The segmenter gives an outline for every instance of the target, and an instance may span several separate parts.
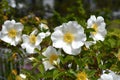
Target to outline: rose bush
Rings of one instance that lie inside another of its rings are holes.
[[[90,18],[83,18],[83,16],[79,17],[75,15],[71,14],[63,18],[58,14],[56,12],[53,18],[54,23],[50,23],[57,25],[53,27],[47,21],[43,20],[38,17],[34,16],[30,17],[31,16],[26,16],[22,18],[17,18],[13,17],[8,19],[6,18],[2,19],[1,23],[0,38],[1,47],[10,49],[8,50],[10,51],[4,52],[8,57],[7,61],[5,62],[0,59],[1,64],[5,63],[5,67],[8,71],[4,77],[8,80],[119,80],[120,78],[120,34],[120,30],[110,31],[107,30],[107,26],[108,26],[105,19],[101,16],[99,16],[91,15]],[[76,7],[81,9],[81,12],[77,12],[83,15],[84,13],[83,9],[80,8],[82,7]],[[13,67],[15,64],[16,68]],[[1,70],[0,74],[3,72]],[[54,18],[55,16],[55,20],[54,22]],[[0,70],[2,69],[0,66]],[[18,62],[21,61],[21,63]],[[9,66],[12,65],[12,67]],[[11,64],[6,64],[9,63]]]

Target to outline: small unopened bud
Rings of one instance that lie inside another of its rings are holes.
[[[39,26],[42,31],[45,31],[49,29],[47,25],[42,23],[39,25]]]
[[[26,79],[26,75],[24,74],[20,74],[20,76],[21,78]]]

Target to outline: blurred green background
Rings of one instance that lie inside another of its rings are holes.
[[[120,0],[0,0],[1,3],[0,8],[0,13],[1,19],[3,15],[7,16],[8,19],[13,19],[17,18],[17,19],[25,17],[25,16],[30,17],[36,16],[42,18],[40,19],[45,19],[47,20],[49,24],[47,25],[55,27],[63,22],[65,22],[65,17],[66,19],[66,21],[71,20],[77,20],[79,22],[84,20],[87,21],[87,20],[90,16],[91,15],[102,16],[104,17],[106,22],[109,27],[109,29],[114,28],[120,28],[119,25],[120,27]],[[0,24],[1,26],[3,22],[2,19]],[[6,1],[8,2],[8,7],[6,2]],[[79,20],[75,18],[78,17],[79,19]],[[82,23],[84,22],[80,22]],[[10,6],[12,7],[9,7]]]

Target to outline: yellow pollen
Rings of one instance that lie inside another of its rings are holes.
[[[98,25],[96,23],[92,25],[92,27],[95,31],[91,33],[96,34],[98,31]]]
[[[35,44],[35,43],[37,39],[38,38],[34,35],[30,35],[29,40],[30,38],[30,43]]]
[[[87,80],[87,76],[85,72],[81,72],[77,74],[77,80]]]
[[[74,35],[73,34],[68,32],[69,33],[65,33],[63,37],[64,41],[67,43],[71,43],[74,39]]]
[[[14,29],[10,29],[8,32],[8,36],[12,38],[15,38],[17,34],[17,31]]]
[[[49,60],[49,61],[52,65],[54,62],[55,61],[58,59],[58,55],[57,55],[53,53],[50,57]]]

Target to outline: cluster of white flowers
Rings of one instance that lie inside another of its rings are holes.
[[[107,71],[104,70],[102,75],[101,76],[98,80],[120,80],[120,75],[118,75],[114,72],[110,70],[109,69],[108,73],[104,73]]]
[[[94,29],[94,32],[91,32],[90,38],[93,38],[93,41],[85,41],[87,40],[86,35],[84,31],[84,29],[81,25],[76,22],[78,21],[69,21],[68,23],[64,23],[61,25],[55,28],[53,33],[51,35],[51,39],[53,43],[52,46],[50,46],[42,53],[46,58],[43,59],[43,63],[45,67],[45,70],[52,69],[56,66],[53,66],[59,64],[60,60],[59,58],[60,52],[55,49],[56,48],[61,49],[67,54],[73,55],[77,55],[80,54],[81,50],[81,48],[84,44],[88,49],[90,45],[94,44],[99,40],[104,41],[104,38],[107,32],[105,28],[105,23],[103,17],[100,16],[96,18],[96,17],[92,15],[88,20],[87,23],[87,28],[91,28]],[[42,31],[47,30],[46,32],[40,32],[39,34],[37,29],[36,29],[29,35],[23,34],[22,36],[22,31],[24,27],[20,22],[16,23],[13,19],[12,21],[6,20],[2,26],[2,30],[0,32],[0,39],[5,42],[10,44],[11,45],[15,46],[22,42],[21,47],[26,50],[26,53],[35,53],[35,48],[38,48],[36,49],[41,50],[40,44],[44,38],[50,35],[48,28],[48,26],[42,23],[39,26],[41,30]]]
[[[22,48],[25,49],[26,49],[26,53],[35,53],[35,50],[34,49],[36,48],[40,50],[41,49],[40,44],[45,37],[50,35],[50,33],[48,30],[45,34],[44,32],[38,33],[38,30],[36,29],[29,35],[23,34],[22,36],[22,31],[24,27],[20,22],[15,22],[15,20],[10,20],[12,21],[8,20],[7,21],[6,20],[2,26],[2,30],[0,32],[0,39],[5,42],[10,44],[11,45],[15,46],[18,45],[22,40],[23,42],[21,45]],[[41,24],[44,25],[46,24]]]
[[[76,55],[80,53],[81,49],[81,48],[85,43],[85,45],[88,49],[90,45],[91,47],[91,45],[97,43],[95,42],[99,40],[104,41],[104,38],[107,32],[105,28],[105,24],[106,25],[104,21],[103,17],[100,16],[96,18],[93,14],[88,20],[87,23],[87,28],[91,28],[95,31],[93,32],[91,32],[90,38],[93,38],[94,41],[86,41],[86,33],[85,35],[84,30],[82,26],[75,21],[69,21],[68,23],[64,23],[60,26],[56,27],[54,31],[51,36],[51,38],[53,42],[53,46],[57,48],[61,48],[63,49],[65,53],[73,55]]]

